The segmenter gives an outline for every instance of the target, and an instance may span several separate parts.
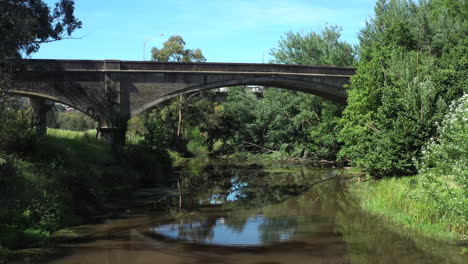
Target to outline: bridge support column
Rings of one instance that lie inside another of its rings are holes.
[[[97,128],[98,135],[98,139],[107,142],[111,144],[121,145],[125,145],[126,137],[126,126],[120,128],[114,127],[108,127],[102,126]]]
[[[47,133],[47,112],[56,104],[52,101],[51,101],[41,98],[30,98],[30,104],[34,112],[34,125],[38,136],[45,136]]]
[[[120,72],[121,66],[121,60],[104,60],[104,86],[105,98],[104,107],[105,111],[102,115],[102,119],[99,125],[98,131],[98,135],[100,139],[115,145],[125,145],[127,126],[127,122],[130,118],[129,102],[130,102],[128,86],[131,86],[131,81],[122,77]]]

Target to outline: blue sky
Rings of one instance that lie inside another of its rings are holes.
[[[187,48],[200,48],[209,62],[242,62],[259,63],[269,60],[269,50],[277,45],[279,39],[288,31],[299,32],[319,31],[327,25],[338,25],[342,27],[342,39],[354,44],[358,43],[356,35],[373,13],[375,0],[230,0],[101,0],[75,0],[76,15],[83,23],[82,29],[76,31],[73,36],[83,38],[76,40],[66,40],[42,45],[38,53],[33,54],[31,58],[68,59],[102,59],[143,60],[143,42],[147,41],[145,53],[149,60],[151,47],[156,46],[161,47],[163,42],[171,35],[181,35],[187,43]],[[56,0],[44,0],[51,6]]]

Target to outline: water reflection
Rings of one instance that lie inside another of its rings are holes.
[[[207,165],[180,170],[174,179],[181,183],[181,190],[164,201],[178,209],[179,193],[182,197],[182,213],[175,216],[161,213],[143,215],[125,220],[111,221],[107,224],[86,227],[87,232],[96,233],[97,241],[80,244],[65,244],[61,248],[71,250],[72,254],[52,261],[58,264],[81,263],[292,263],[351,263],[362,264],[381,263],[385,264],[468,263],[466,256],[459,254],[459,248],[421,238],[414,234],[407,234],[392,228],[377,217],[362,212],[344,190],[340,175],[341,171],[333,169],[319,169],[300,166],[273,167],[269,166],[245,166],[212,163]]]
[[[286,241],[292,238],[295,230],[294,226],[290,224],[290,219],[284,218],[276,218],[270,219],[266,218],[262,215],[248,217],[242,225],[236,225],[230,226],[228,221],[224,217],[220,217],[215,220],[212,226],[209,224],[196,221],[188,223],[172,224],[165,224],[151,229],[154,232],[175,239],[210,244],[236,246],[252,246],[268,244],[276,242]]]
[[[297,233],[298,229],[303,230],[323,229],[323,225],[329,220],[323,212],[317,211],[315,217],[309,217],[312,211],[310,202],[299,205],[307,207],[298,211],[298,203],[294,207],[291,199],[284,207],[278,204],[305,191],[316,183],[332,179],[338,174],[338,170],[298,167],[266,170],[258,166],[251,166],[247,169],[242,169],[231,165],[229,166],[207,166],[203,169],[184,171],[178,172],[183,188],[183,209],[192,209],[196,206],[211,205],[220,205],[217,212],[212,211],[201,214],[182,216],[170,223],[164,223],[150,228],[151,232],[172,239],[209,244],[251,246],[262,246],[291,240],[302,233]],[[330,193],[338,193],[333,187],[340,187],[336,180],[334,185],[330,186]],[[226,209],[236,209],[231,213]],[[198,184],[202,178],[203,184]],[[197,183],[197,189],[192,188]]]

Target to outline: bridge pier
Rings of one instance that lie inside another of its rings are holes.
[[[126,139],[126,127],[124,128],[108,127],[103,126],[97,128],[97,133],[98,139],[111,144],[121,145],[125,145]]]
[[[32,108],[34,112],[34,126],[36,130],[36,134],[39,136],[45,136],[47,133],[47,112],[56,104],[52,101],[41,98],[35,98],[31,97],[29,100]]]

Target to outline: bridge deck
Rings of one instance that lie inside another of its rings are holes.
[[[24,66],[24,70],[31,71],[92,71],[123,72],[170,72],[191,73],[189,72],[222,74],[226,73],[239,74],[243,74],[247,73],[254,74],[263,74],[261,73],[276,74],[307,75],[327,76],[348,77],[354,75],[356,68],[344,67],[318,66],[290,65],[282,64],[237,63],[215,63],[211,62],[197,63],[173,62],[132,61],[106,60],[61,60],[39,59],[29,59],[27,60],[20,60]]]

